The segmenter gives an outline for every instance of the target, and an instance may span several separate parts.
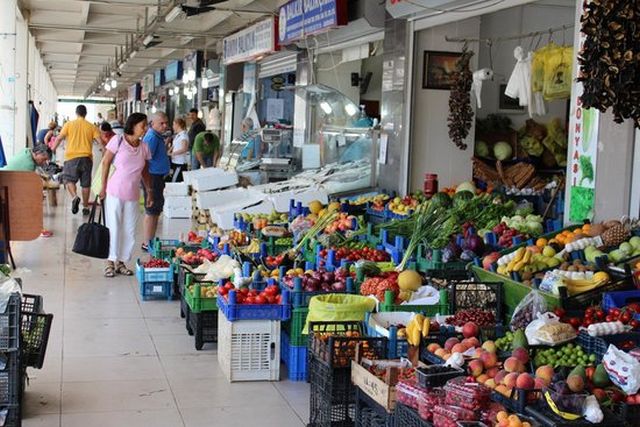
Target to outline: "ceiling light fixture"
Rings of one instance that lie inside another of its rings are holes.
[[[108,82],[104,84],[106,85],[104,86],[106,91],[110,91],[111,90],[111,86]]]
[[[117,86],[117,82],[115,78],[114,77],[111,81],[111,87],[115,89]]]
[[[154,35],[153,34],[149,34],[144,38],[142,43],[146,46],[147,45],[153,41],[154,37]]]
[[[330,106],[328,102],[324,101],[323,100],[320,104],[320,108],[322,109],[325,114],[330,115],[332,112],[333,111],[331,106]]]
[[[165,17],[165,22],[171,22],[175,20],[182,12],[182,7],[179,5],[175,5],[171,10]]]

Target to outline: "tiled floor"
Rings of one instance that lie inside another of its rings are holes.
[[[25,392],[24,427],[123,427],[150,426],[154,427],[245,426],[302,426],[308,421],[309,389],[306,383],[283,382],[228,383],[218,366],[215,345],[207,344],[202,351],[195,351],[193,337],[187,336],[177,302],[159,301],[143,302],[139,299],[136,279],[121,277],[107,279],[102,276],[103,262],[73,254],[70,249],[78,226],[83,222],[80,215],[73,216],[67,207],[60,206],[45,214],[45,225],[55,233],[53,238],[13,244],[14,254],[23,280],[25,292],[44,295],[45,310],[55,315],[44,368],[29,371],[30,383]],[[187,221],[164,221],[160,235],[167,238],[176,236],[188,227]]]

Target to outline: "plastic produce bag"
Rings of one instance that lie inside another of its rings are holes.
[[[514,331],[519,329],[523,329],[536,318],[538,314],[547,312],[546,302],[540,293],[535,290],[531,290],[522,300],[515,309],[510,324],[511,330]]]
[[[19,284],[14,278],[9,277],[5,277],[0,280],[0,313],[5,313],[7,305],[10,298],[13,293],[23,293]]]
[[[527,341],[529,345],[540,345],[545,344],[538,340],[537,335],[538,330],[543,326],[556,323],[559,323],[559,318],[555,314],[550,312],[544,313],[538,313],[535,320],[531,321],[525,328],[525,334]]]
[[[636,393],[640,390],[640,362],[632,356],[620,350],[614,345],[610,345],[603,358],[603,364],[605,369],[608,374],[611,381],[628,395],[632,395]]]
[[[376,306],[375,299],[358,295],[342,294],[327,294],[313,297],[310,301],[307,319],[303,333],[307,335],[309,322],[324,322],[347,321],[364,321],[367,312],[372,312]]]
[[[566,99],[571,96],[572,70],[572,62],[573,48],[554,45],[550,44],[545,56],[544,67],[544,82],[543,95],[546,100]]]

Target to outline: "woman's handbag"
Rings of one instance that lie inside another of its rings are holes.
[[[102,259],[108,259],[110,242],[110,235],[109,230],[105,225],[105,215],[103,206],[100,207],[98,222],[95,221],[96,208],[100,199],[96,197],[87,223],[81,225],[78,230],[72,251],[79,254],[91,257]]]

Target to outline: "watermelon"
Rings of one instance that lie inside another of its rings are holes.
[[[446,208],[450,207],[452,203],[451,199],[448,194],[447,194],[443,192],[439,192],[435,194],[434,194],[431,199],[431,203],[435,205],[435,207],[442,207]]]

